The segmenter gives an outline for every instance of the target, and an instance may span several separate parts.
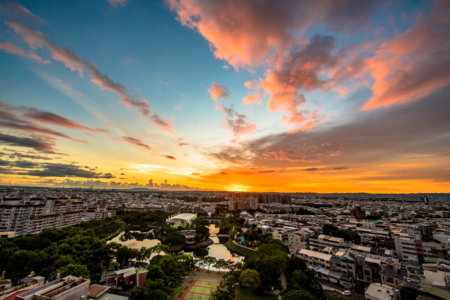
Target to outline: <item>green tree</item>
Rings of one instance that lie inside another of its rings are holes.
[[[86,266],[87,265],[75,264],[69,264],[67,265],[62,267],[56,270],[56,273],[60,273],[61,278],[63,278],[70,275],[87,279],[91,278],[90,277],[90,273]]]
[[[215,268],[219,269],[219,273],[221,269],[227,268],[228,264],[224,259],[219,259],[217,260],[216,261],[214,265],[214,269]]]
[[[302,259],[297,256],[291,256],[288,261],[287,266],[285,271],[285,275],[290,282],[293,275],[293,274],[296,270],[300,270],[303,271],[307,269],[307,265],[306,264]]]
[[[216,258],[211,256],[206,256],[205,258],[205,262],[208,267],[208,272],[209,270],[211,265],[214,265],[216,262]]]
[[[159,257],[161,252],[168,253],[170,249],[169,246],[165,245],[158,244],[160,245],[157,245],[151,248],[153,253],[157,253]]]
[[[307,276],[301,270],[297,270],[293,273],[292,280],[293,288],[296,289],[307,288],[308,280]]]
[[[314,300],[314,298],[312,297],[304,291],[302,290],[294,290],[287,292],[282,298],[282,300]]]
[[[245,269],[247,270],[242,271],[241,276],[240,274],[239,280],[244,286],[248,286],[252,288],[254,290],[258,288],[261,284],[260,276],[258,272],[255,270],[249,269]]]
[[[158,279],[165,280],[165,274],[159,265],[151,264],[148,268],[147,276],[146,277],[147,280],[150,280],[154,281]]]

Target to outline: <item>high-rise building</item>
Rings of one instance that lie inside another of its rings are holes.
[[[250,209],[257,209],[258,205],[258,199],[255,197],[248,197],[247,199],[248,205]]]

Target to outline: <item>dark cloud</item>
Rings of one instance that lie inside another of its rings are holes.
[[[310,167],[312,168],[307,168],[303,169],[303,171],[307,171],[311,172],[316,171],[333,171],[346,170],[350,168],[346,167],[328,167],[322,168]]]
[[[0,166],[10,166],[11,164],[11,162],[9,161],[7,161],[0,159]]]
[[[123,176],[127,174],[124,173],[119,174]]]
[[[0,174],[13,175],[17,173],[11,169],[7,168],[0,167]]]
[[[30,170],[25,172],[21,172],[20,175],[25,175],[43,177],[70,177],[93,178],[115,178],[111,173],[104,174],[86,170],[85,169],[73,164],[51,163],[45,163],[40,165],[41,169],[39,170]]]
[[[262,171],[258,171],[258,173],[272,173],[276,171],[273,170],[260,170]]]
[[[32,162],[28,161],[16,161],[14,164],[14,166],[18,168],[22,168],[26,169],[39,167],[39,164],[37,163]]]
[[[166,155],[165,157],[172,160],[176,160],[176,158],[175,157]]]
[[[46,138],[42,137],[36,137],[31,138],[27,137],[20,137],[3,134],[0,133],[0,143],[6,145],[10,146],[25,147],[31,148],[45,153],[54,154],[58,154],[52,150],[54,150],[55,143],[53,139]]]
[[[152,147],[146,144],[145,144],[139,140],[134,138],[128,137],[122,137],[122,141],[123,140],[129,143],[142,147],[146,148],[147,150],[151,150],[152,148]]]
[[[106,173],[101,175],[100,175],[96,178],[105,178],[109,179],[114,178],[116,177],[114,176],[110,173]]]
[[[189,144],[187,143],[182,142],[184,143],[179,143],[179,146],[186,146]]]
[[[69,139],[75,141],[79,142],[88,143],[88,142],[80,140],[74,139],[68,135],[64,133],[29,122],[11,112],[6,111],[2,110],[4,111],[0,111],[0,127],[23,131],[29,133],[35,133],[47,135],[57,137],[61,137]],[[4,109],[5,105],[1,102],[0,108]]]
[[[9,157],[14,156],[11,158],[26,158],[30,159],[47,160],[53,160],[53,158],[46,157],[38,155],[26,154],[21,153],[16,151],[10,154],[12,155]]]
[[[102,129],[93,129],[76,122],[54,113],[50,112],[42,111],[33,108],[29,108],[25,110],[24,116],[33,120],[52,125],[64,127],[77,130],[84,130],[92,132],[101,133],[112,133],[108,130]]]

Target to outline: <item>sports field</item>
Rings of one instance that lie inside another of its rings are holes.
[[[193,300],[207,300],[211,297],[209,296],[196,294],[188,293],[184,298],[184,299]]]
[[[211,289],[215,289],[219,286],[219,282],[202,281],[198,280],[193,282],[186,291],[182,298],[180,299],[187,300],[208,300],[210,299],[210,295]]]
[[[198,281],[197,282],[196,280],[195,285],[198,286],[212,287],[216,288],[219,284],[215,282]]]

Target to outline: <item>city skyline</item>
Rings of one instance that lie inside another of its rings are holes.
[[[375,193],[450,193],[450,72],[450,1],[367,1],[355,3],[351,1],[228,1],[214,2],[194,0],[138,1],[130,0],[101,0],[96,2],[24,1],[0,1],[0,185],[24,186],[120,188],[141,188],[172,190],[204,190],[258,192]]]

